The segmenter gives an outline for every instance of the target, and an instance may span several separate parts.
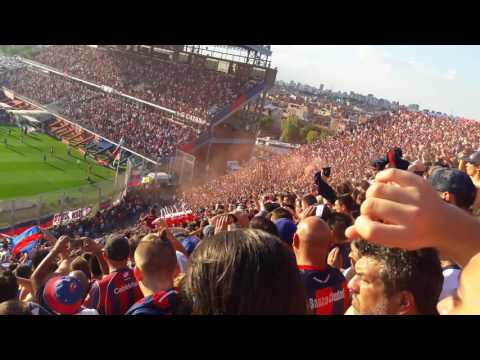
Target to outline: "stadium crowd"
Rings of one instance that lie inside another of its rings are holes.
[[[95,95],[95,92],[91,91],[83,85],[77,82],[71,81],[50,75],[38,70],[27,67],[24,67],[6,72],[0,75],[0,85],[4,86],[13,90],[24,96],[29,98],[43,105],[47,105],[61,101],[66,97],[74,98],[79,102]]]
[[[49,46],[36,56],[36,61],[60,70],[67,74],[102,85],[110,86],[116,90],[165,107],[206,120],[217,111],[221,110],[227,105],[232,103],[258,83],[251,77],[246,72],[240,71],[234,74],[228,74],[213,70],[209,70],[204,61],[192,65],[161,61],[136,54],[116,51],[109,49],[97,49],[86,46],[63,46]]]
[[[24,64],[15,57],[0,55],[0,73],[14,69],[16,69],[24,67]]]
[[[466,120],[453,121],[447,118],[435,117],[403,111],[393,113],[388,113],[376,117],[366,124],[360,124],[335,136],[326,138],[314,144],[303,146],[297,150],[290,152],[288,156],[279,155],[263,156],[249,166],[238,171],[213,180],[198,188],[186,189],[181,198],[190,209],[212,209],[216,204],[243,203],[253,204],[260,195],[270,194],[293,193],[300,197],[312,191],[311,178],[313,171],[326,167],[332,167],[332,173],[328,183],[340,189],[340,193],[345,191],[340,188],[356,189],[364,193],[375,171],[372,162],[386,155],[387,150],[396,146],[402,149],[404,158],[421,167],[427,167],[437,163],[446,164],[452,167],[458,167],[458,156],[464,153],[471,153],[480,140],[480,126],[477,122]]]
[[[180,144],[193,141],[196,136],[196,131],[191,127],[170,121],[164,114],[154,108],[134,102],[125,101],[112,94],[107,94],[90,88],[84,85],[53,74],[46,74],[39,70],[28,68],[23,68],[0,75],[0,84],[5,86],[43,105],[53,105],[55,110],[65,117],[98,134],[118,143],[123,139],[123,145],[128,148],[143,155],[160,162],[166,162],[175,152],[176,147]]]
[[[80,223],[76,229],[58,228],[51,232],[44,231],[34,250],[23,253],[9,242],[4,243],[2,254],[11,263],[0,271],[0,314],[113,315],[229,314],[396,315],[480,314],[478,278],[480,267],[480,246],[476,238],[480,225],[477,216],[480,181],[480,151],[474,151],[479,139],[480,128],[477,123],[465,120],[455,121],[402,111],[384,115],[367,123],[281,156],[273,155],[270,159],[253,161],[248,167],[199,187],[181,191],[177,204],[196,211],[196,219],[172,228],[162,210],[133,197],[98,215],[103,220]]]
[[[166,160],[174,154],[177,146],[195,140],[196,134],[192,128],[172,122],[155,109],[137,103],[124,101],[113,95],[106,95],[85,102],[74,104],[64,103],[63,112],[67,118],[74,120],[81,125],[118,143],[123,139],[124,146],[146,156],[161,162]]]

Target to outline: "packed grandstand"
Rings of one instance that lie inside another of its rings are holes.
[[[397,314],[480,313],[478,305],[449,304],[458,294],[460,268],[471,273],[479,268],[478,247],[473,240],[480,226],[475,217],[480,214],[480,152],[476,152],[480,139],[480,124],[475,121],[401,110],[385,112],[330,136],[282,154],[266,154],[251,159],[241,169],[197,185],[181,184],[171,198],[158,200],[163,188],[147,185],[128,190],[122,199],[103,208],[91,217],[57,225],[50,220],[3,230],[0,314],[96,315],[237,314]],[[49,124],[50,130],[60,136],[71,133],[79,145],[95,140],[97,135],[160,163],[172,156],[180,145],[192,142],[213,123],[220,111],[239,99],[262,81],[243,70],[222,72],[207,69],[206,63],[172,63],[117,50],[101,50],[85,46],[51,46],[39,52],[32,60],[85,81],[117,90],[113,94],[33,65],[14,66],[0,73],[0,85],[65,117]],[[171,116],[161,108],[192,116],[190,121]],[[464,278],[462,287],[472,287],[473,279]],[[159,107],[132,100],[123,95],[147,101]],[[480,294],[468,293],[473,304]],[[458,250],[452,240],[466,244]],[[456,234],[456,225],[466,230]]]

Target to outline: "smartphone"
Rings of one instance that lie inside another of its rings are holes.
[[[317,205],[316,208],[315,216],[320,217],[322,217],[324,211],[325,205]]]
[[[71,248],[77,249],[82,247],[83,245],[83,239],[79,238],[72,238],[74,239],[70,239],[70,244]]]
[[[327,177],[326,178],[330,177],[331,173],[331,167],[327,167],[322,169],[323,176]]]

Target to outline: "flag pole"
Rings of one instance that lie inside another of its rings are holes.
[[[117,164],[115,180],[115,187],[117,186],[117,182],[118,178],[119,167],[122,151],[122,149],[120,149],[120,152],[117,160]]]

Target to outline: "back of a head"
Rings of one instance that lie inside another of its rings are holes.
[[[45,249],[40,249],[35,251],[32,257],[32,264],[34,271],[38,266],[49,253],[49,250]]]
[[[123,235],[113,235],[115,236],[110,236],[107,240],[104,248],[106,256],[108,260],[116,262],[120,262],[127,261],[130,254],[130,246],[127,238]]]
[[[302,205],[305,207],[311,206],[316,204],[316,197],[312,195],[307,195],[302,198]]]
[[[32,273],[32,269],[29,266],[22,264],[16,268],[14,272],[15,276],[22,278],[29,279]]]
[[[277,229],[277,228],[274,223],[270,220],[263,217],[258,216],[253,218],[250,222],[250,228],[253,229],[262,230],[270,234],[278,237],[279,235]]]
[[[271,216],[271,220],[275,222],[277,220],[283,218],[291,220],[293,220],[293,218],[291,214],[288,210],[283,207],[279,207],[273,211]]]
[[[338,196],[337,200],[338,200],[340,204],[344,206],[347,210],[347,211],[351,212],[351,211],[355,210],[355,204],[352,197],[348,194],[345,194]]]
[[[135,263],[138,268],[142,270],[144,276],[154,279],[160,277],[167,278],[173,276],[177,265],[177,259],[174,247],[168,238],[165,229],[159,234],[150,234],[141,239],[135,251]]]
[[[297,248],[303,251],[312,253],[308,255],[313,255],[313,253],[327,252],[332,241],[332,237],[330,229],[327,223],[319,217],[315,216],[311,216],[302,220],[298,225],[296,236],[299,243]]]
[[[88,263],[91,274],[94,278],[100,278],[103,274],[100,264],[96,255],[91,255],[88,260]]]
[[[78,256],[73,260],[71,264],[71,268],[73,271],[78,270],[78,271],[82,271],[88,279],[91,279],[91,273],[89,264],[87,260],[82,256]]]
[[[11,271],[0,269],[0,302],[16,299],[18,291],[18,286],[17,281],[15,275]]]
[[[454,195],[455,205],[463,209],[468,210],[474,203],[477,192],[477,190],[470,177],[465,173],[457,169],[440,168],[434,170],[431,175],[430,180],[431,184],[437,191],[450,193]]]
[[[339,185],[338,185],[336,189],[338,194],[340,195],[352,193],[353,189],[352,185],[348,182],[344,182]]]
[[[246,229],[227,232],[223,232],[201,242],[190,258],[190,265],[183,283],[183,296],[194,314],[304,314],[306,310],[304,289],[296,265],[295,258],[289,247],[275,236],[259,230]]]
[[[352,218],[346,214],[340,213],[333,213],[327,218],[327,222],[331,229],[334,233],[335,239],[333,239],[337,242],[343,242],[346,240],[345,231],[347,228],[353,224]]]
[[[32,314],[27,304],[23,302],[16,300],[11,300],[0,303],[0,315],[32,315]]]
[[[429,315],[438,314],[436,307],[443,284],[443,275],[439,257],[437,251],[432,248],[425,248],[414,251],[408,251],[395,248],[389,248],[363,241],[359,241],[358,246],[360,257],[368,256],[384,264],[383,270],[381,272],[381,277],[384,283],[386,295],[390,297],[402,291],[408,291],[413,295],[418,314]]]
[[[280,207],[280,204],[279,204],[275,202],[266,202],[264,205],[266,211],[269,213],[275,210],[275,209]]]

